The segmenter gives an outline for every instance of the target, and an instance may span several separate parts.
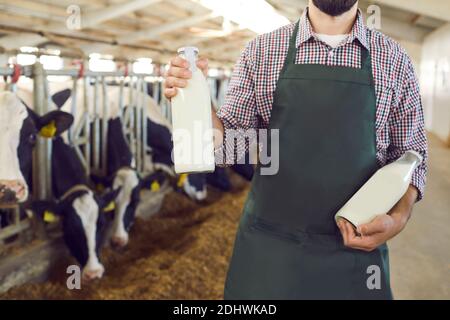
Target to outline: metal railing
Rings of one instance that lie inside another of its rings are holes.
[[[145,171],[147,148],[147,123],[147,107],[145,103],[145,97],[147,93],[147,83],[145,79],[152,75],[146,74],[125,73],[125,71],[109,72],[99,72],[87,71],[80,75],[79,70],[73,69],[48,71],[47,76],[71,76],[73,82],[71,98],[71,111],[73,115],[81,111],[81,116],[69,132],[69,140],[74,147],[82,162],[87,174],[93,173],[100,174],[106,174],[107,168],[107,142],[108,123],[110,112],[109,102],[110,96],[108,90],[110,86],[118,87],[119,115],[122,119],[125,134],[136,163],[136,169],[141,173]],[[83,106],[78,105],[79,88],[77,84],[80,79],[83,83]],[[128,91],[128,100],[125,95]],[[88,94],[93,91],[93,95]]]
[[[147,144],[147,118],[148,112],[146,102],[148,86],[152,86],[152,96],[160,107],[163,116],[171,122],[171,110],[170,103],[162,93],[162,79],[153,75],[130,73],[125,71],[109,72],[95,72],[87,70],[83,72],[84,68],[75,68],[59,70],[44,70],[43,65],[37,62],[33,65],[21,68],[21,75],[33,79],[33,104],[32,109],[39,115],[43,115],[53,108],[51,101],[52,94],[57,92],[51,92],[48,76],[60,76],[69,77],[71,82],[67,84],[71,91],[71,100],[70,111],[77,120],[68,131],[68,139],[81,161],[87,175],[91,173],[103,175],[107,173],[107,141],[108,123],[110,112],[110,101],[117,98],[118,106],[118,115],[122,120],[124,133],[135,160],[135,166],[139,173],[144,174],[148,164],[150,148]],[[36,146],[33,152],[33,200],[48,200],[52,198],[51,167],[51,140],[38,137]],[[5,239],[19,235],[31,225],[29,219],[21,217],[18,205],[10,207],[0,207],[0,217],[6,217],[8,221],[6,228],[0,225],[0,248]],[[221,107],[228,84],[228,79],[210,79],[211,96],[215,107]],[[6,67],[0,67],[0,76],[6,76],[13,77],[17,69]],[[18,86],[14,83],[9,83],[6,89],[15,92]],[[118,97],[113,97],[108,93],[111,87],[115,87]]]
[[[71,88],[71,99],[70,112],[75,116],[78,112],[79,116],[68,132],[68,140],[74,148],[82,163],[87,175],[91,173],[106,174],[107,170],[107,136],[110,111],[109,105],[110,101],[109,88],[118,86],[119,115],[122,119],[125,134],[135,160],[136,168],[140,173],[144,173],[148,159],[147,132],[147,113],[146,99],[149,74],[137,74],[124,71],[110,72],[94,72],[90,71],[80,72],[80,69],[44,70],[43,65],[38,62],[33,65],[21,68],[21,75],[33,79],[33,106],[29,106],[39,115],[44,115],[52,109],[51,97],[55,92],[51,93],[48,76],[67,76],[71,78],[72,83],[67,85]],[[48,200],[52,198],[51,167],[51,140],[39,137],[33,152],[33,200]],[[0,211],[0,248],[4,246],[5,240],[14,238],[30,227],[31,223],[25,216],[21,218],[19,206],[1,206]],[[0,76],[12,77],[17,70],[9,67],[0,67]],[[17,85],[13,83],[8,83],[5,87],[8,91],[17,92]],[[157,88],[161,85],[157,81],[151,83],[154,87],[152,92],[158,92]],[[152,76],[152,80],[158,79]]]

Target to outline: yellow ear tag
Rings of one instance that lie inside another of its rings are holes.
[[[47,138],[53,138],[55,135],[57,131],[56,124],[54,120],[53,119],[50,123],[45,126],[41,128],[40,133],[41,136]]]
[[[152,182],[150,188],[151,191],[154,192],[158,192],[160,189],[160,185],[158,181],[156,180]]]
[[[105,189],[104,185],[100,183],[96,185],[96,190],[99,192],[103,192]]]
[[[103,210],[104,213],[109,213],[114,211],[115,209],[115,202],[113,201],[109,203],[108,206],[106,206]]]
[[[178,187],[182,187],[186,181],[188,176],[187,174],[181,174],[178,180],[177,185]]]
[[[43,218],[44,222],[51,223],[53,223],[57,221],[57,216],[53,213],[49,211],[45,211],[44,214]]]

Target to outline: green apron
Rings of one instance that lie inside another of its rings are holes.
[[[299,65],[295,64],[298,24],[291,39],[288,53],[276,88],[269,129],[279,129],[279,172],[275,175],[261,175],[261,163],[255,175],[238,231],[225,287],[224,298],[233,300],[268,299],[392,299],[389,277],[388,250],[386,244],[369,253],[345,247],[340,233],[333,216],[350,198],[378,169],[376,158],[376,131],[375,126],[376,100],[370,53],[361,46],[361,69],[313,64]],[[377,283],[371,276],[378,276],[381,287],[373,288],[367,285]],[[271,141],[266,148],[271,151]]]

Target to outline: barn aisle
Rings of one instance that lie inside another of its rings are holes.
[[[67,290],[65,268],[74,261],[61,261],[54,269],[50,281],[40,284],[28,284],[15,288],[0,296],[0,299],[223,299],[223,286],[237,226],[248,190],[248,185],[239,176],[233,176],[234,192],[223,194],[211,189],[206,203],[200,206],[180,193],[170,193],[165,199],[160,213],[147,221],[137,220],[133,228],[129,247],[120,252],[108,248],[103,251],[102,260],[107,271],[102,279],[83,286],[81,290]]]

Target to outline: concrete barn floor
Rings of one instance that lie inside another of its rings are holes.
[[[430,156],[428,180],[425,199],[416,205],[412,218],[403,232],[389,243],[390,247],[391,274],[392,286],[395,299],[450,299],[450,149],[435,137],[429,135],[429,142]]]

